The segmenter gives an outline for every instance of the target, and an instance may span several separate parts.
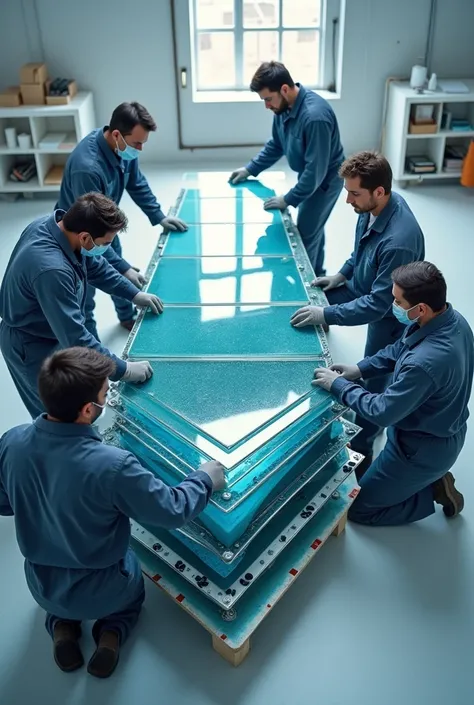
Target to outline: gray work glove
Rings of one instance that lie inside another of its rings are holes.
[[[122,378],[123,381],[133,383],[142,383],[148,380],[153,374],[153,370],[149,361],[128,361],[127,364],[126,370]]]
[[[307,305],[297,310],[292,316],[290,320],[291,325],[297,328],[299,328],[311,325],[321,325],[325,324],[324,312],[324,308],[319,306],[313,306]]]
[[[186,223],[181,219],[174,216],[168,216],[160,221],[160,225],[162,226],[165,231],[176,231],[183,232],[187,231],[188,227]]]
[[[339,373],[331,369],[322,367],[317,367],[314,374],[314,379],[312,382],[312,386],[319,386],[330,393],[333,382],[340,377]]]
[[[318,277],[311,282],[311,286],[321,288],[325,291],[328,291],[337,287],[344,283],[346,281],[346,277],[343,274],[339,273],[335,275],[330,275]]]
[[[335,371],[348,380],[354,381],[362,377],[359,367],[356,365],[349,365],[340,363],[336,363],[331,365],[329,369]]]
[[[199,470],[207,474],[210,478],[212,482],[213,487],[213,491],[216,491],[222,489],[226,486],[225,470],[223,465],[218,461],[213,460],[205,463],[199,467]]]
[[[155,295],[142,292],[140,292],[132,299],[132,303],[136,306],[140,308],[150,309],[153,313],[157,315],[162,313],[164,308],[163,304],[160,298]]]
[[[141,289],[145,285],[146,281],[144,275],[140,273],[138,268],[132,267],[126,271],[123,275],[125,277],[134,284],[137,288]]]
[[[234,185],[242,182],[248,179],[250,173],[245,167],[241,167],[241,168],[234,170],[231,174],[229,178],[229,182]]]
[[[284,210],[287,208],[287,204],[285,201],[283,196],[275,196],[266,200],[263,205],[265,210]]]

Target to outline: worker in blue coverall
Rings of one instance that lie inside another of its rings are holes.
[[[340,171],[347,194],[346,202],[350,204],[359,215],[356,227],[354,251],[337,274],[318,278],[311,284],[324,289],[330,306],[306,306],[298,310],[291,318],[291,322],[296,328],[311,325],[328,325],[351,326],[369,324],[364,356],[372,356],[401,337],[404,327],[392,313],[392,273],[398,266],[425,259],[424,236],[414,215],[403,198],[392,190],[392,171],[389,163],[382,155],[366,151],[354,155],[345,161]],[[353,442],[353,448],[365,456],[362,469],[367,468],[372,462],[374,440],[381,429],[378,425],[358,415],[355,422],[363,428]],[[381,393],[390,381],[390,375],[369,379],[364,383],[369,392]]]
[[[37,378],[42,362],[57,349],[75,346],[87,346],[103,352],[113,360],[115,368],[110,378],[135,383],[143,382],[151,376],[152,368],[147,361],[124,361],[116,357],[99,343],[85,327],[84,306],[88,281],[108,293],[126,298],[138,307],[149,308],[155,315],[163,311],[162,301],[156,296],[144,293],[121,275],[101,256],[109,249],[117,233],[127,226],[127,218],[113,201],[97,192],[80,197],[67,212],[58,210],[49,216],[39,218],[29,225],[22,234],[13,251],[0,288],[0,347],[9,371],[22,400],[32,417],[36,418],[44,410],[37,388]]]
[[[422,519],[434,513],[434,503],[442,504],[445,516],[452,517],[463,511],[464,498],[455,486],[452,468],[464,444],[469,413],[468,406],[472,386],[474,359],[474,337],[468,323],[446,300],[446,283],[441,273],[432,263],[414,261],[393,271],[393,313],[406,329],[401,339],[355,365],[336,364],[329,368],[315,370],[315,383],[334,394],[339,400],[365,418],[388,428],[386,445],[359,481],[360,493],[349,512],[349,518],[358,523],[377,525],[398,525]],[[355,381],[393,372],[393,381],[382,394],[373,394]]]
[[[207,462],[176,487],[169,487],[142,466],[132,454],[120,448],[104,444],[93,426],[105,408],[109,376],[115,373],[115,362],[90,348],[75,347],[57,352],[43,363],[39,377],[39,391],[46,412],[30,424],[16,427],[5,433],[0,441],[0,515],[13,515],[19,547],[25,559],[25,574],[29,588],[36,602],[47,612],[46,627],[54,642],[54,658],[63,671],[73,671],[84,664],[79,642],[82,620],[96,620],[92,630],[97,647],[88,664],[88,672],[97,677],[108,677],[118,664],[119,650],[137,621],[145,595],[140,565],[130,547],[130,517],[146,525],[176,529],[197,516],[206,506],[213,491],[225,486],[224,467],[216,461]]]
[[[161,224],[165,230],[183,231],[188,228],[180,218],[165,216],[138,164],[138,158],[151,132],[156,131],[156,124],[144,106],[134,102],[121,104],[114,110],[109,125],[95,130],[83,138],[68,158],[62,180],[60,194],[56,209],[68,210],[79,197],[86,193],[95,191],[110,197],[118,206],[125,189],[153,225]],[[118,235],[104,256],[113,267],[139,288],[143,287],[146,278],[122,257],[122,248]],[[135,321],[135,308],[129,300],[118,295],[111,295],[121,325],[130,331]],[[89,283],[85,303],[86,327],[96,340],[100,340],[94,316],[95,302],[95,287]]]
[[[344,158],[336,117],[329,103],[319,95],[294,82],[289,72],[283,64],[273,61],[263,63],[256,72],[250,84],[250,90],[257,93],[264,102],[266,108],[274,112],[272,136],[258,155],[244,167],[235,170],[230,177],[231,184],[238,184],[251,176],[256,176],[273,165],[285,154],[291,169],[299,174],[297,184],[283,196],[272,197],[264,202],[264,208],[284,210],[289,206],[298,207],[297,226],[313,268],[317,276],[324,275],[324,248],[325,240],[324,227],[342,189],[342,181],[338,172]]]

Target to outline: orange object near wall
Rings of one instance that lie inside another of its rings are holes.
[[[461,180],[461,184],[466,187],[474,187],[474,141],[471,141],[468,152],[464,160],[462,171]]]

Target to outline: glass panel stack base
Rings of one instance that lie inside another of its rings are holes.
[[[172,212],[190,223],[187,233],[162,233],[147,271],[147,289],[163,298],[165,309],[160,318],[141,312],[124,350],[125,359],[149,359],[155,374],[145,386],[114,384],[110,401],[116,419],[104,433],[105,441],[133,452],[143,465],[169,485],[175,485],[209,459],[218,459],[226,468],[226,487],[215,494],[200,516],[175,532],[132,522],[132,539],[147,574],[164,589],[183,605],[219,640],[213,646],[223,655],[245,648],[244,641],[269,608],[288,587],[288,575],[295,576],[344,517],[358,490],[353,471],[362,458],[348,447],[358,428],[343,418],[344,409],[329,393],[311,385],[314,369],[332,362],[324,331],[320,326],[297,330],[288,323],[292,313],[304,304],[326,305],[324,292],[310,287],[314,275],[298,233],[287,211],[264,211],[262,202],[276,192],[254,179],[234,188],[220,174],[194,174],[185,176],[187,188],[182,191]],[[215,627],[215,623],[241,621],[233,638]],[[244,621],[235,618],[243,606]]]

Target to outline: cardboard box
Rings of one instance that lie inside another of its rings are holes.
[[[71,101],[77,93],[77,86],[76,81],[71,81],[68,86],[68,95],[62,96],[46,96],[46,104],[51,105],[62,105],[70,103]]]
[[[432,134],[437,132],[437,123],[433,120],[434,121],[423,123],[415,123],[411,121],[409,127],[409,134]]]
[[[33,84],[21,84],[21,94],[23,101],[25,105],[45,105],[46,83],[37,85]]]
[[[4,91],[0,93],[0,107],[13,107],[21,105],[22,101],[20,87],[18,86],[11,87],[7,87]]]
[[[62,179],[64,172],[64,165],[53,165],[49,170],[44,179],[44,185],[61,185]]]
[[[40,85],[45,83],[48,77],[48,71],[45,63],[29,63],[22,66],[20,70],[20,84],[33,84]]]

